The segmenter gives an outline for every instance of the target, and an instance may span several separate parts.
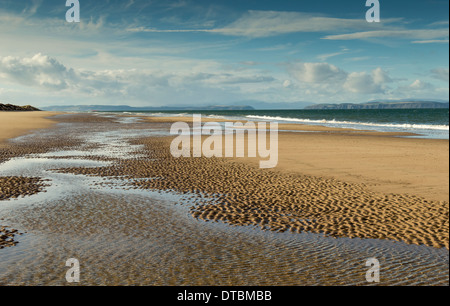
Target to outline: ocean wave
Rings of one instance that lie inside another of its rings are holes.
[[[310,124],[317,124],[340,125],[365,126],[370,127],[379,127],[415,130],[432,130],[449,131],[449,125],[416,124],[396,123],[385,123],[363,122],[346,121],[330,120],[323,119],[321,120],[317,120],[297,118],[280,117],[248,115],[246,118],[251,119],[274,120],[278,121],[293,122],[303,123]]]

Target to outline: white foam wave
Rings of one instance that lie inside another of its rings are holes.
[[[245,118],[251,119],[274,120],[278,121],[293,122],[303,123],[310,124],[317,124],[340,125],[362,126],[373,127],[379,127],[403,129],[412,130],[434,130],[449,131],[449,125],[437,125],[419,124],[385,123],[361,122],[346,121],[330,120],[321,119],[323,120],[317,120],[297,118],[278,117],[266,116],[261,116],[249,115]]]

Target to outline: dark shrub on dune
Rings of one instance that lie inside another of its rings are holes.
[[[0,111],[40,111],[40,110],[34,107],[29,105],[23,106],[18,106],[10,104],[1,104],[0,102]]]

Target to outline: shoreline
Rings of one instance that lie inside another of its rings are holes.
[[[372,120],[364,117],[359,120],[354,117],[350,118],[330,119],[334,117],[329,118],[324,113],[322,117],[313,116],[313,119],[305,119],[294,117],[288,117],[276,116],[274,117],[262,115],[231,114],[215,114],[207,112],[202,114],[203,120],[220,122],[229,121],[245,121],[262,122],[266,121],[279,122],[280,126],[283,125],[288,131],[303,130],[307,128],[311,131],[331,130],[335,129],[353,131],[364,131],[367,133],[383,133],[387,135],[405,136],[428,139],[444,139],[449,140],[448,127],[448,123],[441,121],[433,123],[420,123],[420,121],[414,120],[409,123],[403,120],[388,122],[382,120],[380,121],[376,119]],[[124,115],[141,116],[155,119],[162,118],[173,121],[179,118],[183,121],[195,114],[203,113],[199,111],[198,113],[192,112],[191,114],[185,113],[178,113],[174,114],[166,113],[159,113],[155,114],[142,112],[123,112]],[[112,114],[121,114],[119,113],[109,112]],[[317,119],[319,118],[327,118],[329,119]],[[301,129],[296,127],[301,126]]]

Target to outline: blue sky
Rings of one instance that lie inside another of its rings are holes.
[[[231,104],[242,101],[335,103],[408,98],[449,100],[449,29],[449,1],[431,0],[414,1],[398,0],[381,0],[381,23],[368,23],[365,18],[366,11],[365,0],[330,1],[268,0],[225,1],[207,0],[198,1],[81,0],[81,23],[67,23],[65,19],[65,0],[0,0],[0,103],[34,104],[39,107],[69,104],[126,104],[136,106],[194,105]]]

